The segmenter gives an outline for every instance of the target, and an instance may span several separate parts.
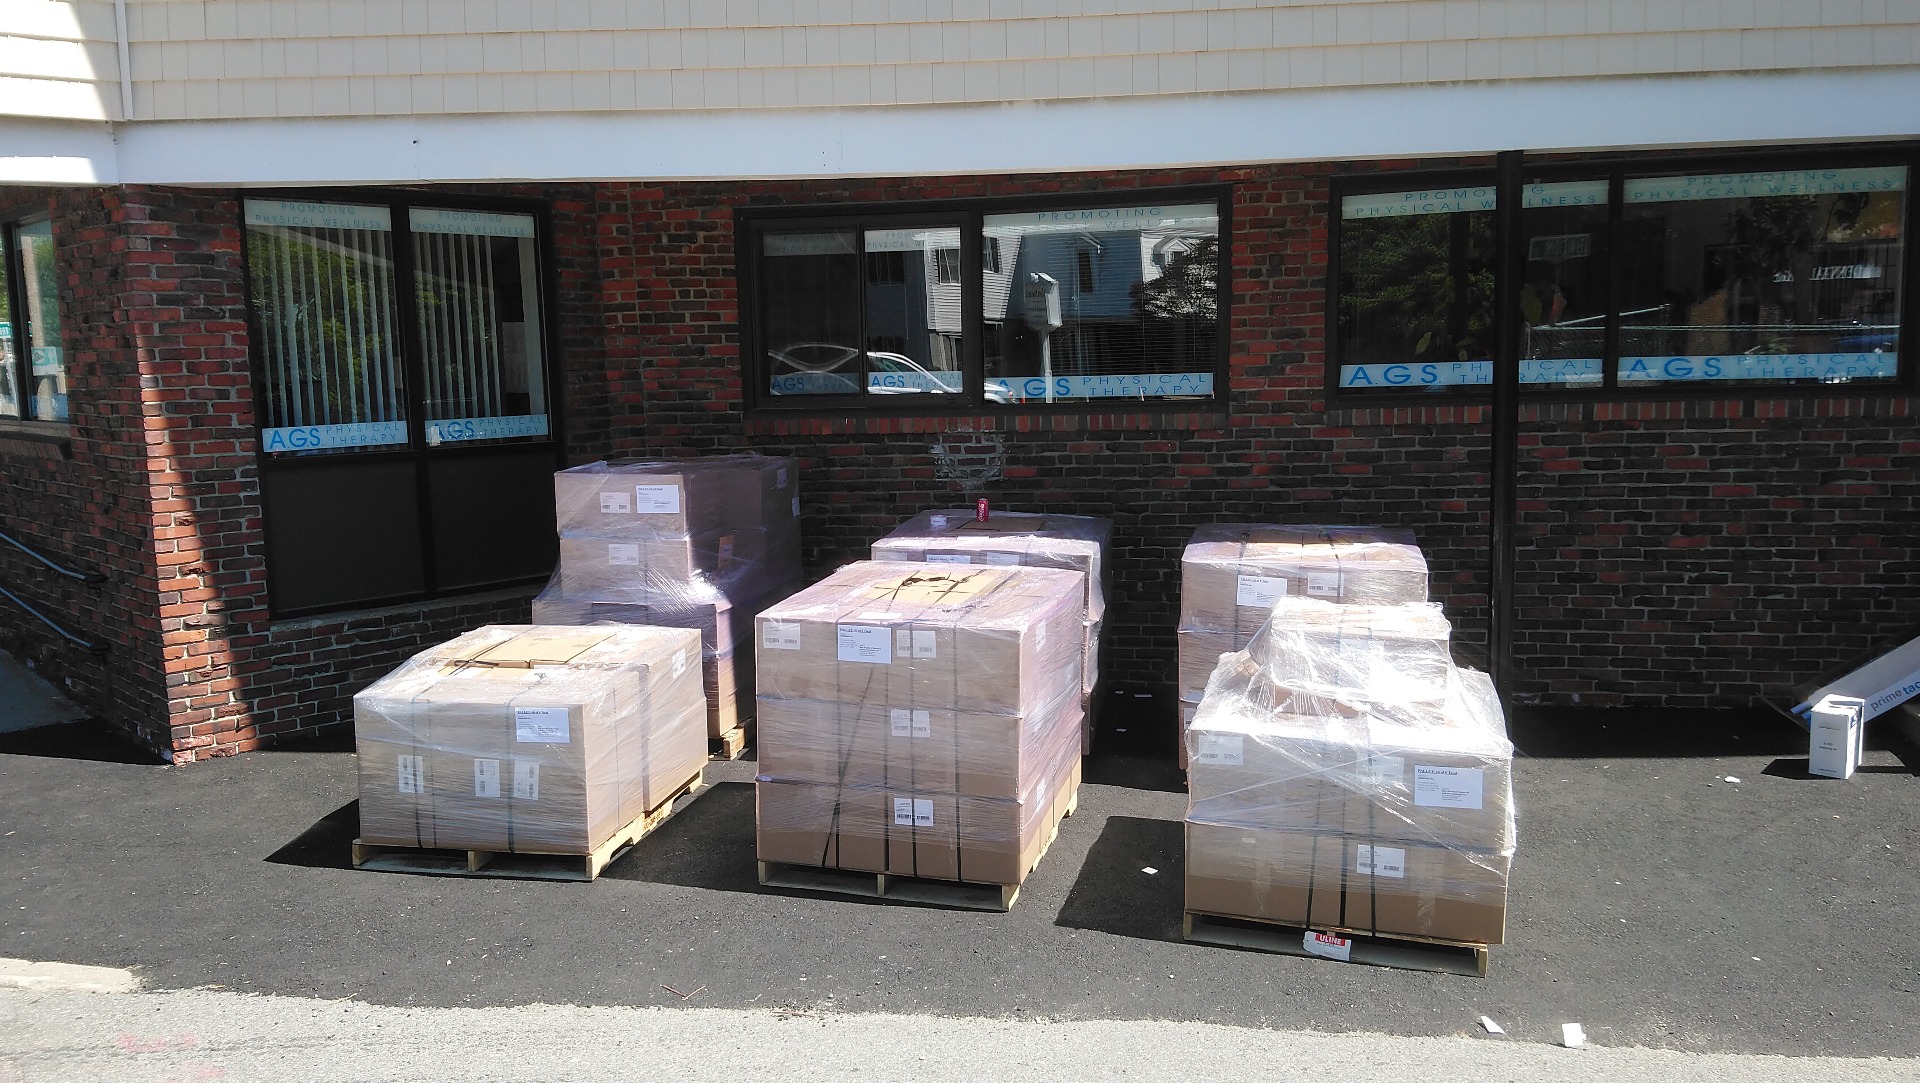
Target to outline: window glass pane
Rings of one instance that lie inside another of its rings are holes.
[[[28,415],[41,420],[63,420],[68,416],[66,379],[58,297],[58,279],[50,221],[44,220],[16,227],[17,268],[26,316],[26,343],[29,359]]]
[[[1337,311],[1339,384],[1345,390],[1383,389],[1445,391],[1491,384],[1494,189],[1490,185],[1352,195],[1342,198]]]
[[[250,297],[258,329],[256,348],[266,394],[262,418],[262,450],[274,453],[299,453],[406,444],[408,438],[396,315],[390,215],[385,207],[247,199],[245,209]]]
[[[761,324],[766,351],[767,390],[775,396],[860,393],[864,368],[860,338],[862,281],[859,248],[853,229],[823,231],[768,233],[761,236],[760,285]]]
[[[983,271],[983,349],[987,401],[1012,403],[1074,401],[1105,398],[1204,398],[1213,395],[1219,331],[1219,213],[1215,204],[1060,209],[985,216],[984,236],[998,248],[1001,271]]]
[[[1603,385],[1608,281],[1607,240],[1609,183],[1604,179],[1526,184],[1522,189],[1521,240],[1525,253],[1524,276],[1519,298],[1523,323],[1520,374],[1521,384],[1544,389]]]
[[[863,241],[870,271],[865,291],[866,390],[869,395],[956,394],[964,390],[961,366],[962,298],[959,227],[865,230]]]
[[[1897,378],[1906,176],[1901,166],[1628,178],[1624,190],[1624,220],[1620,246],[1623,288],[1618,379],[1623,386],[1708,381],[1824,382],[1887,382]]]
[[[16,322],[12,309],[12,286],[11,261],[6,258],[6,253],[0,252],[0,416],[19,417],[22,412],[17,380],[19,362],[15,341]]]
[[[409,209],[414,265],[416,313],[422,353],[427,445],[546,436],[549,432],[535,221],[532,215],[432,208]]]

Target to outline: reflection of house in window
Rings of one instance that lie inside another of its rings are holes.
[[[960,250],[956,248],[940,248],[934,250],[936,278],[936,284],[956,284],[960,282]]]
[[[982,254],[982,272],[988,274],[996,274],[1001,272],[999,240],[991,235],[983,237]]]

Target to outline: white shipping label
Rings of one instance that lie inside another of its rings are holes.
[[[777,467],[775,489],[783,489],[787,487],[789,474],[786,466]]]
[[[1414,798],[1416,806],[1479,810],[1483,808],[1484,790],[1484,770],[1479,768],[1459,768],[1416,764],[1414,771]]]
[[[675,652],[672,664],[671,673],[673,677],[678,677],[684,673],[689,663],[689,651]]]
[[[1021,562],[1021,554],[993,552],[987,552],[982,554],[985,564],[993,566],[1019,566]]]
[[[1236,604],[1240,606],[1270,608],[1288,593],[1288,582],[1285,578],[1250,575],[1240,575],[1238,578]]]
[[[634,506],[636,514],[678,514],[681,510],[679,486],[650,484],[635,486]]]
[[[1369,754],[1365,764],[1367,780],[1376,785],[1404,788],[1406,784],[1405,761],[1403,757],[1375,754]]]
[[[915,827],[934,827],[934,805],[932,799],[914,799],[912,803],[913,809],[913,822]]]
[[[500,761],[496,759],[474,759],[473,766],[474,796],[478,798],[497,798],[501,797],[500,780]]]
[[[914,801],[910,798],[895,797],[893,801],[893,823],[897,826],[913,826],[914,816]]]
[[[970,565],[972,561],[970,555],[961,553],[942,553],[928,552],[925,557],[926,562],[944,564],[961,564]]]
[[[623,543],[608,543],[607,556],[608,564],[614,566],[638,566],[640,562],[640,548],[639,544]]]
[[[908,629],[897,629],[894,634],[894,652],[897,657],[906,658],[911,656],[912,646],[912,632]]]
[[[1352,940],[1328,934],[1308,931],[1303,934],[1303,948],[1309,954],[1339,961],[1351,961]]]
[[[537,743],[560,744],[570,743],[570,714],[567,707],[515,707],[516,742],[521,743]]]
[[[1353,871],[1358,874],[1400,879],[1406,876],[1406,850],[1402,848],[1375,846],[1367,844],[1356,844]]]
[[[932,630],[916,630],[912,632],[911,647],[912,658],[921,659],[933,659],[937,658],[936,647],[936,632]]]
[[[890,710],[890,736],[904,738],[912,736],[912,710],[895,708]]]
[[[1196,735],[1195,763],[1229,766],[1244,766],[1244,736],[1239,734],[1202,734]]]
[[[599,494],[601,512],[607,514],[632,514],[632,502],[631,495],[622,490],[613,492],[603,492]]]
[[[1310,597],[1339,598],[1342,593],[1342,572],[1317,572],[1309,571],[1307,577],[1307,592]]]
[[[943,530],[947,528],[948,524],[948,520],[946,516],[937,514],[930,517],[930,529]]]
[[[797,494],[792,498],[791,507],[791,513],[793,518],[797,519],[801,517],[801,502],[800,498]]]
[[[424,793],[424,772],[423,757],[418,755],[402,755],[397,758],[397,793],[417,795]]]
[[[839,661],[881,664],[890,664],[893,659],[892,651],[893,641],[892,630],[886,627],[843,624],[837,626],[837,657]]]
[[[776,649],[797,650],[801,648],[801,624],[768,620],[762,622],[761,646],[766,649]]]
[[[735,549],[734,535],[725,535],[719,539],[717,555],[723,569],[731,565],[734,559]]]
[[[516,800],[535,801],[539,800],[539,762],[532,760],[514,760],[513,796]]]
[[[915,738],[931,738],[930,711],[926,710],[912,710],[911,715],[911,735]]]

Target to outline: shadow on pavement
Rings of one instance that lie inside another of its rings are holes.
[[[758,880],[754,832],[754,791],[752,783],[730,782],[716,784],[603,870],[602,878],[648,882],[707,889],[751,893],[763,892]]]
[[[1715,757],[1720,756],[1788,756],[1806,751],[1807,732],[1775,711],[1764,708],[1679,710],[1652,708],[1522,708],[1515,711],[1509,729],[1518,754],[1538,758],[1581,759],[1595,758],[1622,759]]]
[[[127,740],[95,721],[77,721],[0,734],[0,755],[14,755],[148,766],[161,766],[165,762],[146,749]]]
[[[1184,903],[1184,833],[1181,821],[1112,816],[1089,850],[1073,887],[1062,905],[1054,924],[1064,927],[1091,930],[1138,939],[1182,942],[1181,919]]]
[[[266,862],[314,868],[347,869],[352,867],[352,843],[359,833],[358,800],[349,802],[320,820],[266,858]]]

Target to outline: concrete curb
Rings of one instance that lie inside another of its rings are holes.
[[[140,991],[140,983],[131,971],[124,969],[5,958],[0,958],[0,987],[37,991],[127,993]]]

